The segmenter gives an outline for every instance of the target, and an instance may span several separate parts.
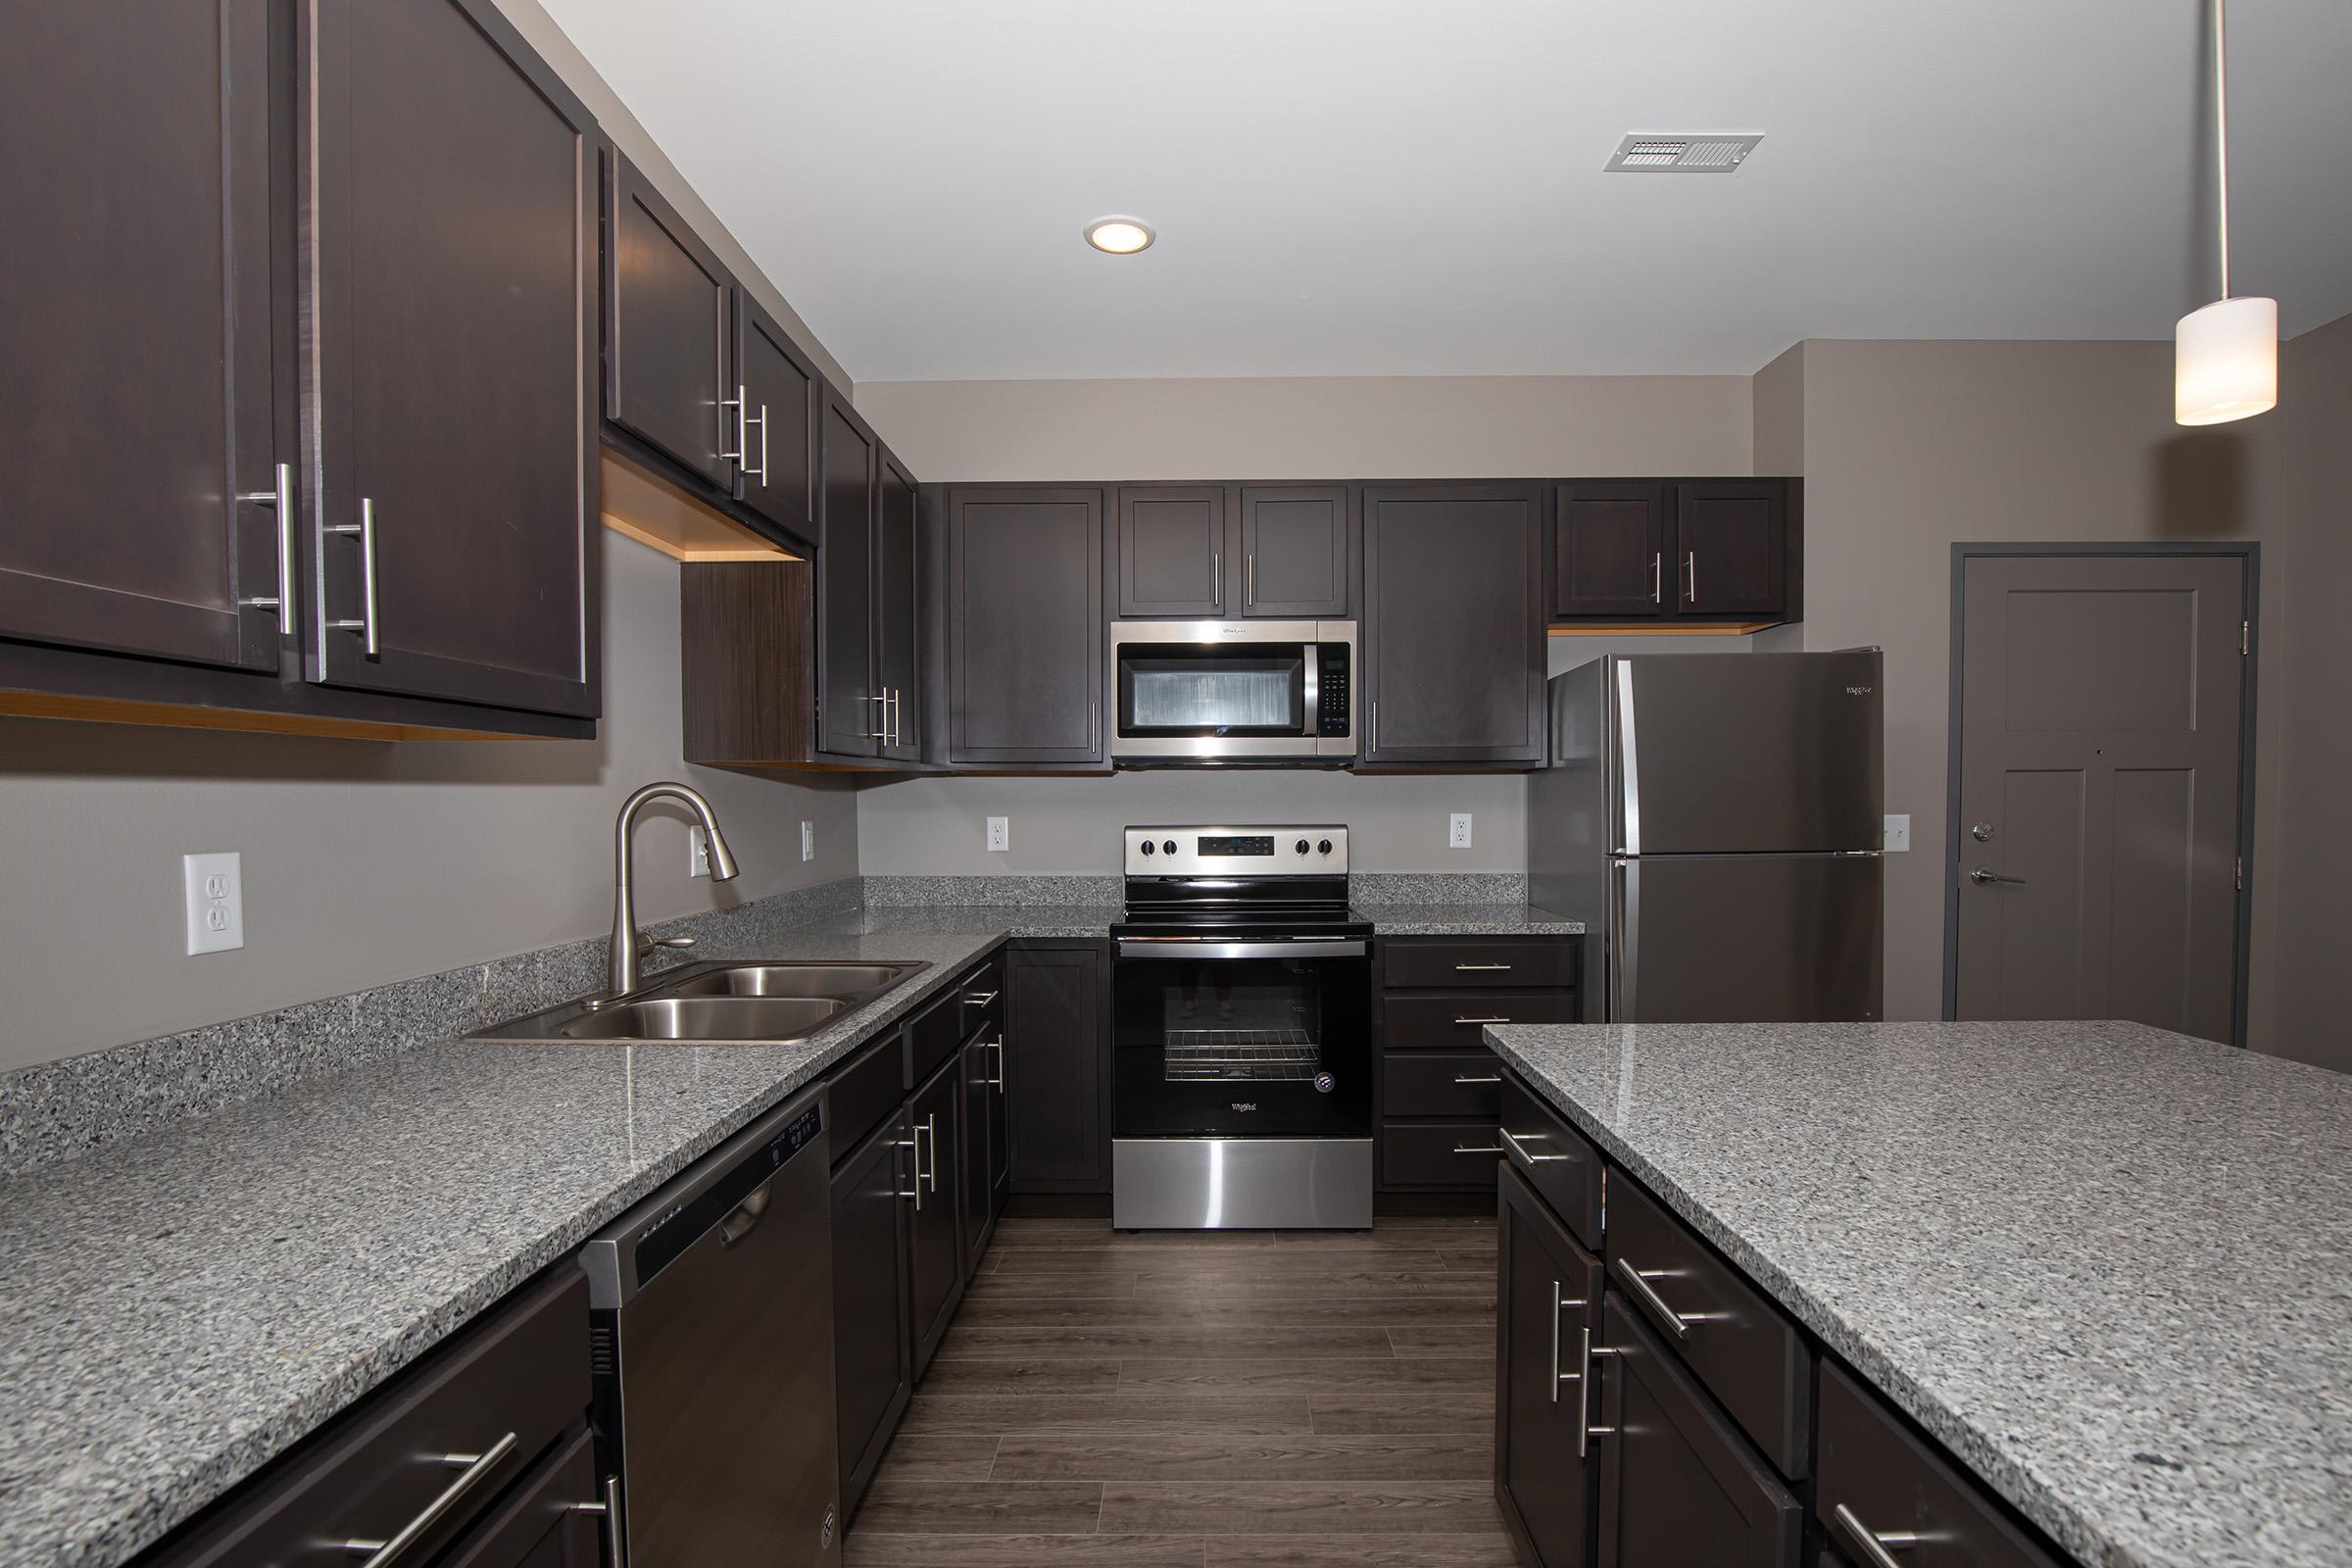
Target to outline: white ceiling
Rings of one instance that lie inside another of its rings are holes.
[[[1803,337],[2158,337],[2213,288],[2201,0],[546,0],[542,2],[856,379],[1339,374],[1748,372]],[[2236,292],[2276,294],[2289,334],[2352,311],[2352,2],[2237,0],[2230,34]],[[1626,131],[1761,129],[1759,153],[1730,177],[1602,175],[1600,167]],[[1159,227],[1153,250],[1120,260],[1085,248],[1080,225],[1103,213],[1139,214]]]

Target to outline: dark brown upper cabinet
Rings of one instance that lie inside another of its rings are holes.
[[[1106,654],[1102,564],[1103,495],[1094,488],[983,485],[948,488],[944,524],[949,763],[975,768],[1102,767],[1106,761],[1103,687]]]
[[[317,334],[304,359],[314,543],[310,675],[329,685],[587,716],[598,711],[596,357],[597,128],[586,111],[487,0],[347,0],[310,10],[305,188],[314,199],[305,318]]]
[[[817,603],[819,662],[818,750],[843,758],[878,757],[885,728],[887,703],[874,669],[874,544],[880,444],[847,400],[827,386],[818,424],[818,515]]]
[[[11,433],[10,459],[0,466],[0,637],[275,672],[279,662],[280,599],[291,597],[292,514],[280,535],[274,466],[295,456],[272,445],[270,9],[260,0],[155,7],[41,5],[13,10],[0,74],[13,153],[1,181],[13,241],[0,275],[0,327],[16,368],[0,381],[0,418]]]
[[[742,429],[734,377],[728,373],[733,280],[714,253],[627,159],[616,152],[610,156],[606,194],[608,232],[604,255],[605,415],[704,482],[731,494]]]
[[[1746,614],[1778,616],[1785,611],[1788,547],[1787,485],[1779,480],[1679,482],[1674,488],[1676,570],[1680,573],[1678,607],[1684,614],[1717,616]]]
[[[735,384],[731,402],[737,424],[731,449],[737,453],[735,496],[745,507],[762,518],[802,538],[814,538],[811,446],[824,384],[817,370],[776,320],[741,287],[734,289],[734,343]]]
[[[1556,619],[1581,616],[1648,617],[1667,612],[1668,574],[1666,570],[1668,497],[1664,483],[1571,481],[1554,487],[1551,615]]]
[[[911,763],[922,760],[925,714],[921,689],[923,591],[917,481],[886,447],[879,454],[873,602],[874,682],[884,700],[879,754],[889,760]]]
[[[1344,618],[1352,612],[1360,551],[1346,485],[1319,486],[1242,486],[1239,495],[1243,616],[1275,618]]]
[[[1365,765],[1535,765],[1544,759],[1544,490],[1533,483],[1376,484],[1362,491],[1366,607],[1358,711],[1365,714]]]
[[[1225,569],[1228,521],[1227,489],[1218,485],[1123,486],[1114,493],[1118,616],[1224,618],[1229,601]]]

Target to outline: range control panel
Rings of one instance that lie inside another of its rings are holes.
[[[1211,875],[1263,876],[1293,874],[1332,875],[1347,872],[1347,827],[1335,823],[1280,826],[1142,826],[1125,828],[1124,872],[1130,876]]]

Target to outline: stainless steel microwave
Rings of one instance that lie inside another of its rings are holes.
[[[1117,621],[1111,625],[1109,681],[1112,709],[1110,752],[1116,760],[1207,763],[1303,758],[1343,761],[1355,756],[1354,701],[1357,626],[1352,620],[1253,621]]]

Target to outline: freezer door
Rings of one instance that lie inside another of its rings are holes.
[[[1882,839],[1882,657],[1875,649],[1824,654],[1632,656],[1609,661],[1614,850],[1626,855],[1834,852],[1880,849]]]
[[[1608,1014],[1611,1022],[1793,1022],[1877,1020],[1882,1014],[1882,860],[1873,856],[1745,856],[1628,858],[1613,864]]]

